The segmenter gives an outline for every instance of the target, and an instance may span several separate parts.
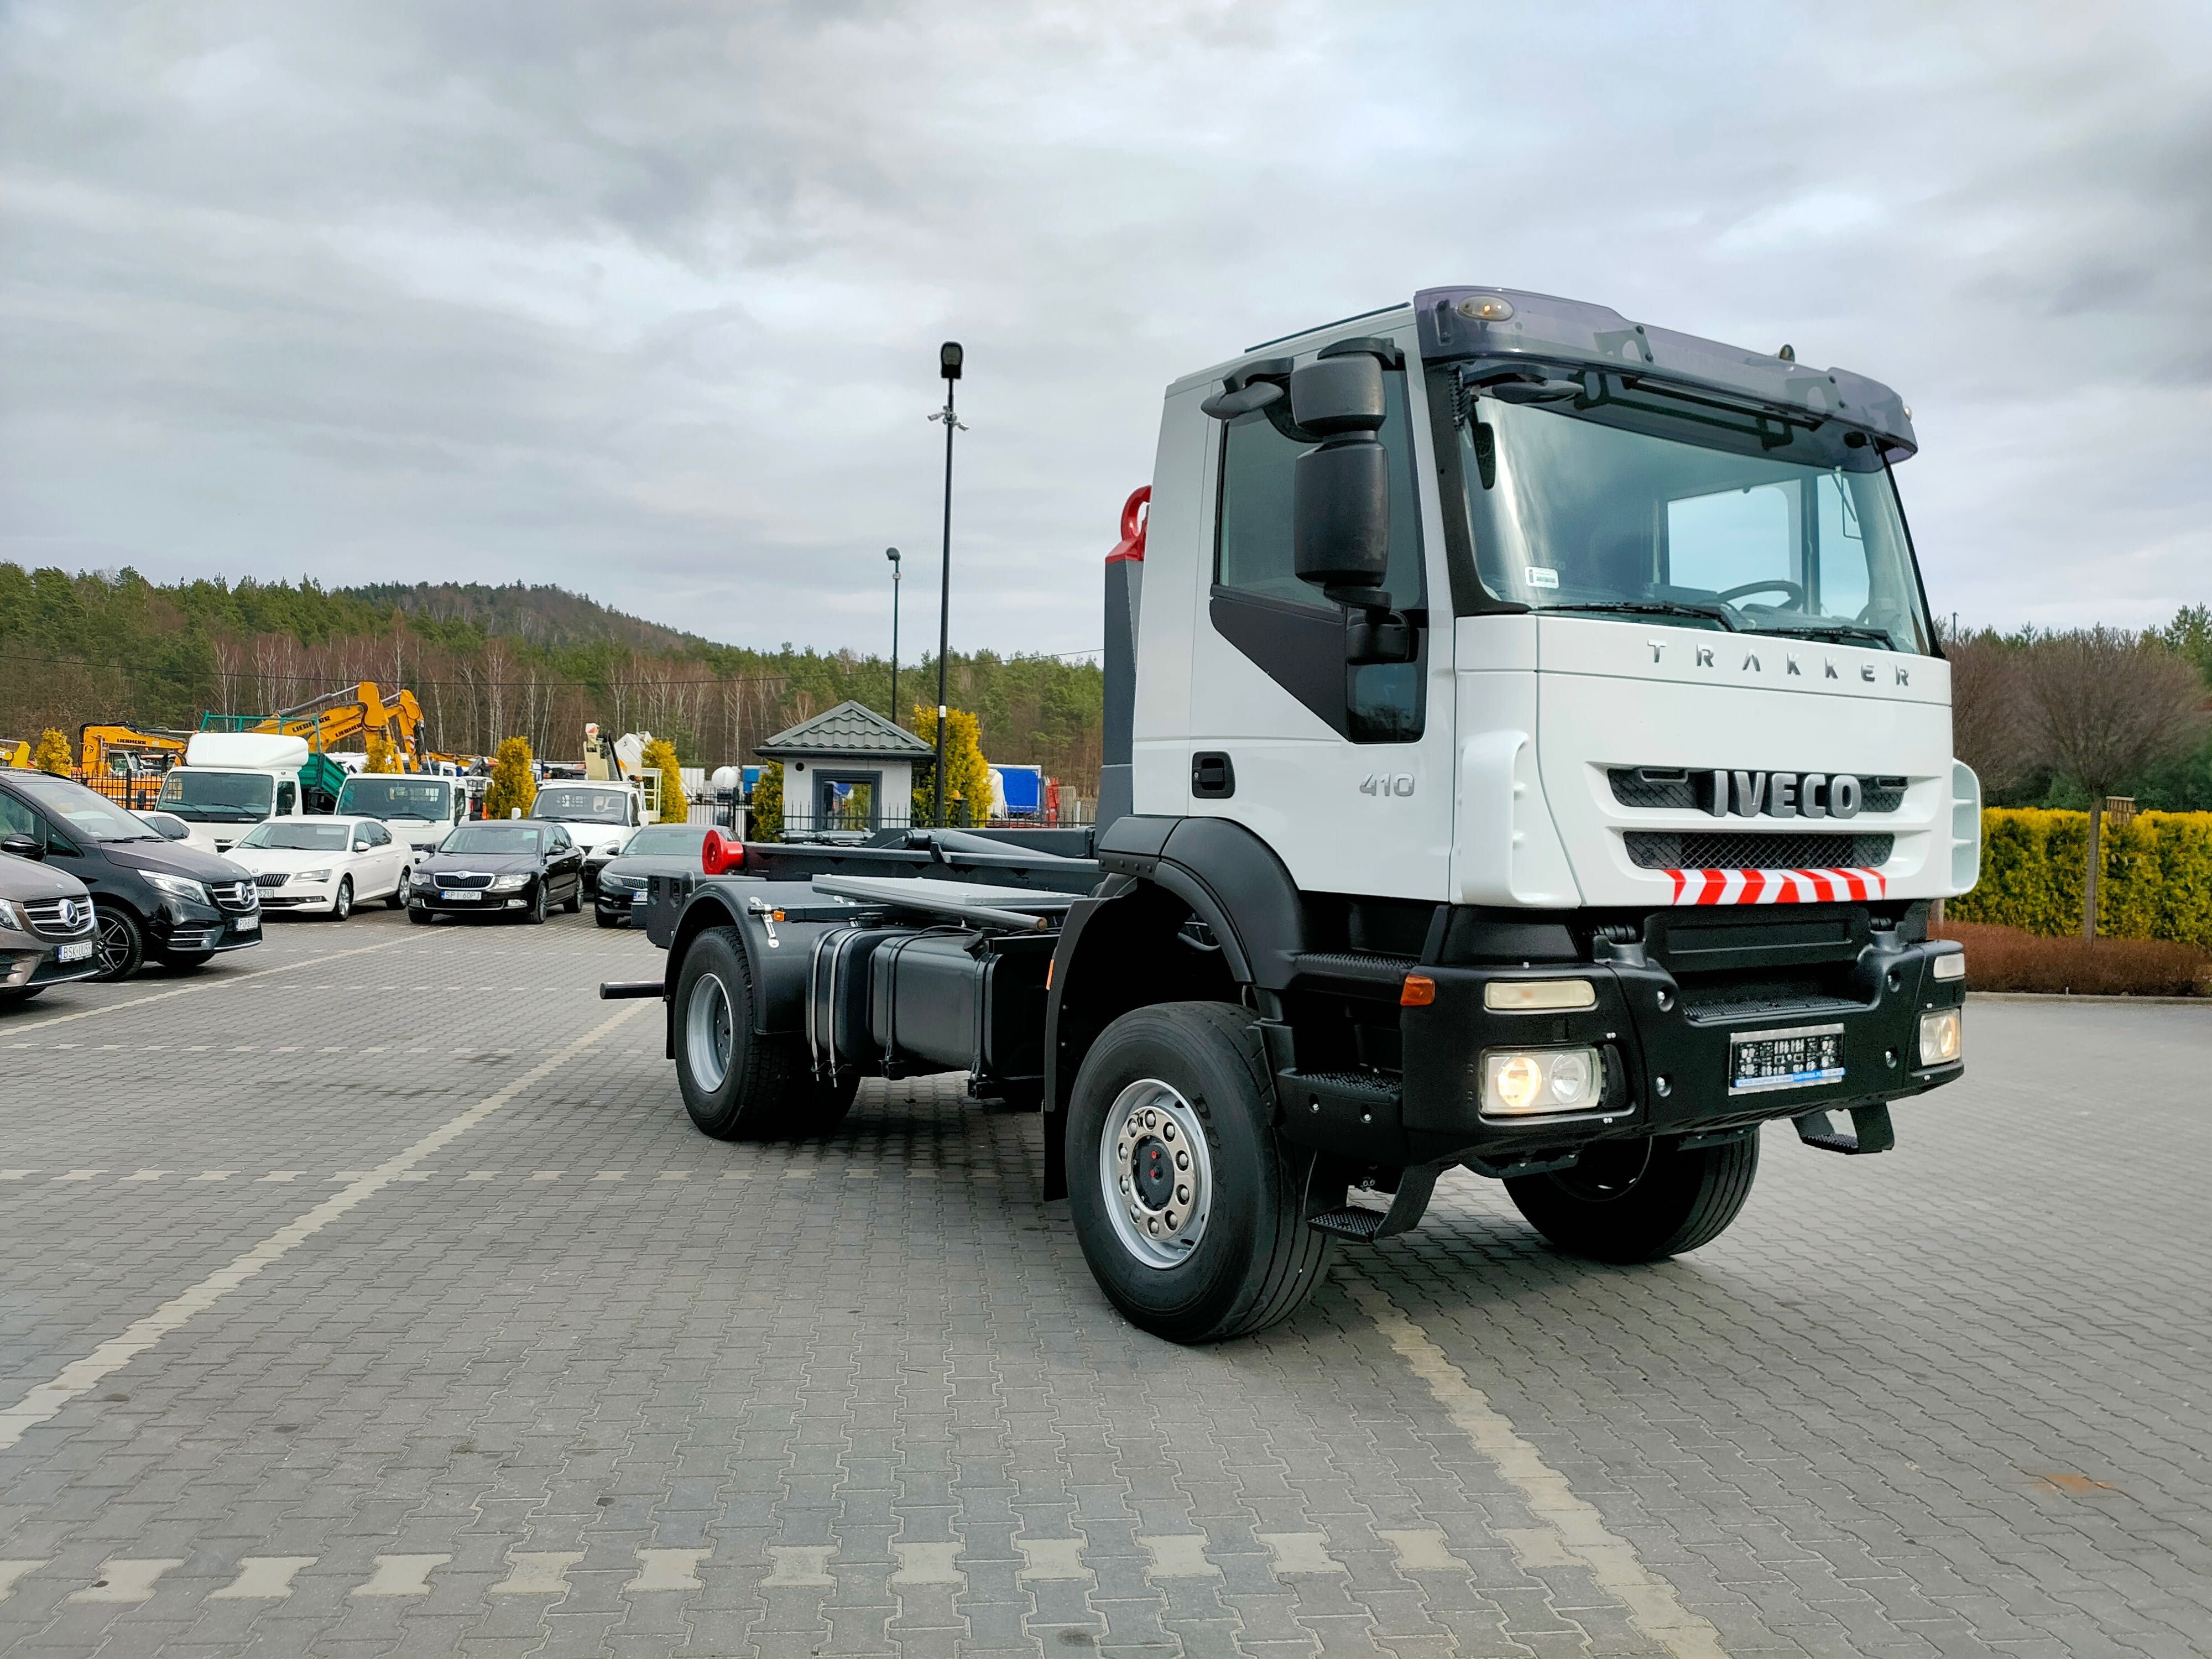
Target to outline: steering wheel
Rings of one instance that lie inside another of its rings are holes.
[[[1806,590],[1802,585],[1782,579],[1770,579],[1745,583],[1717,594],[1716,598],[1722,602],[1732,604],[1752,593],[1768,591],[1779,591],[1785,593],[1788,603],[1802,607],[1806,596]]]

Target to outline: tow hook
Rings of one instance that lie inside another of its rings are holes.
[[[1800,1115],[1792,1121],[1802,1141],[1808,1146],[1851,1155],[1879,1153],[1894,1148],[1895,1138],[1887,1107],[1884,1103],[1848,1107],[1852,1121],[1852,1132],[1847,1134],[1835,1131],[1832,1120],[1832,1109],[1817,1109]]]

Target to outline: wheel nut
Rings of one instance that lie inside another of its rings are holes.
[[[1189,1168],[1189,1159],[1188,1152],[1179,1151],[1176,1155],[1176,1167],[1180,1170],[1184,1170]]]
[[[1176,1213],[1171,1210],[1165,1213],[1165,1220],[1167,1227],[1171,1231],[1176,1228],[1177,1222]]]
[[[1157,1236],[1160,1230],[1160,1222],[1157,1218],[1148,1218],[1146,1224],[1149,1233]]]
[[[1131,1182],[1127,1176],[1123,1176],[1120,1182],[1121,1189],[1126,1194],[1129,1193],[1131,1189]]]
[[[1189,1189],[1187,1186],[1179,1186],[1176,1190],[1177,1200],[1181,1202],[1188,1203],[1190,1195]]]
[[[1166,1141],[1172,1142],[1176,1137],[1176,1129],[1171,1122],[1164,1128],[1163,1137]]]

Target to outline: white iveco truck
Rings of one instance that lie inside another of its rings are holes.
[[[865,848],[709,847],[699,876],[656,878],[648,930],[671,953],[664,982],[603,988],[665,998],[668,1049],[694,1121],[715,1136],[818,1134],[840,1119],[860,1077],[965,1069],[974,1093],[1042,1108],[1048,1196],[1064,1196],[1099,1285],[1139,1325],[1179,1341],[1216,1340],[1265,1327],[1299,1305],[1338,1241],[1383,1238],[1418,1222],[1440,1172],[1456,1164],[1500,1180],[1527,1218],[1559,1248],[1612,1262],[1645,1261],[1697,1248],[1728,1227],[1752,1188],[1762,1121],[1788,1117],[1812,1147],[1871,1153],[1893,1144],[1887,1104],[1960,1075],[1964,957],[1926,935],[1930,902],[1973,885],[1979,857],[1978,785],[1952,754],[1948,683],[1891,471],[1916,447],[1907,409],[1881,384],[1632,323],[1610,310],[1509,289],[1454,288],[1259,348],[1169,387],[1146,518],[1133,496],[1108,570],[1107,769],[1097,836],[889,831]]]

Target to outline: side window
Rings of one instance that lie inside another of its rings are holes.
[[[280,817],[289,816],[295,813],[297,797],[297,785],[289,780],[278,782],[276,793],[276,814]]]
[[[41,820],[28,805],[7,791],[0,790],[0,836],[23,835],[44,843],[46,839]]]
[[[1348,667],[1343,661],[1344,611],[1296,575],[1292,524],[1295,463],[1310,447],[1285,435],[1262,410],[1228,422],[1222,437],[1212,611],[1218,631],[1304,705],[1355,743],[1417,740],[1423,728],[1420,662]],[[1386,374],[1387,416],[1377,435],[1389,454],[1390,532],[1389,573],[1384,585],[1400,611],[1425,610],[1426,598],[1407,376],[1401,369]]]

